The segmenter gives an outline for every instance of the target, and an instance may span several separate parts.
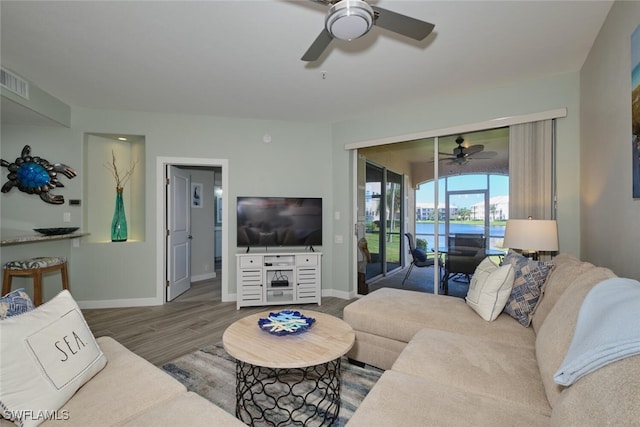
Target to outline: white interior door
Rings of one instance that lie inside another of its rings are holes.
[[[190,174],[174,166],[169,166],[169,179],[167,187],[167,230],[167,246],[168,250],[167,265],[167,301],[170,301],[190,289],[191,280],[190,263],[190,246],[191,241],[190,228]]]

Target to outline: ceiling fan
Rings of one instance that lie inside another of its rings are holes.
[[[318,59],[334,38],[350,41],[361,37],[369,32],[373,25],[375,25],[407,37],[417,40],[422,40],[428,36],[434,28],[433,24],[410,17],[375,6],[371,6],[365,0],[310,0],[331,6],[325,20],[325,27],[306,52],[301,59],[305,61],[314,61]]]
[[[464,165],[471,159],[490,159],[497,156],[497,152],[491,151],[484,152],[484,145],[479,144],[468,146],[463,146],[464,140],[463,136],[458,136],[455,141],[457,145],[453,150],[453,154],[440,152],[438,153],[446,157],[439,160],[449,160],[448,164]]]

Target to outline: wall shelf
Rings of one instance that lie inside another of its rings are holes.
[[[83,232],[68,233],[70,234],[48,236],[39,234],[27,235],[18,235],[10,236],[12,235],[5,236],[3,235],[0,239],[0,246],[5,246],[28,243],[35,243],[39,242],[57,240],[77,238],[87,236],[91,233]]]

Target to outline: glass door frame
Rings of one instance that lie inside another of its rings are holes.
[[[385,214],[384,229],[384,251],[383,276],[403,266],[404,242],[404,230],[406,229],[404,207],[403,199],[405,195],[404,176],[387,168],[383,168],[385,172],[384,176],[385,188],[384,195],[385,199],[384,210]],[[397,254],[390,254],[390,248],[396,246],[389,244],[395,235],[389,227],[395,225],[395,219],[396,209],[398,214],[398,223],[396,228],[398,229],[397,240],[398,250]],[[399,192],[396,199],[396,193],[394,189],[395,184],[399,186]],[[397,177],[397,181],[389,179],[391,174]],[[397,262],[395,262],[390,255],[397,256]],[[391,218],[387,218],[387,210]],[[388,207],[388,201],[392,203]],[[390,195],[388,190],[392,190]]]
[[[373,161],[366,160],[364,169],[373,168],[380,171],[382,178],[380,182],[380,194],[375,196],[379,201],[378,208],[378,226],[377,245],[372,242],[368,242],[370,250],[377,246],[378,250],[376,255],[378,255],[377,261],[372,263],[380,266],[375,268],[367,268],[366,280],[370,280],[378,277],[384,277],[389,273],[388,250],[390,246],[387,241],[389,235],[387,231],[387,226],[390,222],[387,216],[387,204],[389,184],[388,174],[394,174],[399,178],[396,184],[400,186],[400,193],[397,199],[397,208],[399,211],[398,241],[399,249],[397,266],[390,271],[402,268],[403,264],[404,245],[404,232],[406,228],[404,211],[405,181],[404,175],[396,172],[388,168]],[[367,174],[365,169],[365,190],[364,192],[365,202],[365,212],[368,212],[366,202],[369,197],[367,194],[366,187],[369,182],[366,178]],[[396,210],[394,202],[392,209]],[[366,221],[364,235],[366,236]],[[396,213],[390,212],[390,216]]]

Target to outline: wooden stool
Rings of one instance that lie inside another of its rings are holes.
[[[62,289],[69,289],[68,282],[67,262],[66,258],[60,257],[41,257],[24,260],[12,261],[3,265],[3,281],[2,294],[5,295],[11,291],[12,276],[33,276],[34,286],[34,306],[42,305],[42,274],[46,272],[60,270],[62,279]]]

